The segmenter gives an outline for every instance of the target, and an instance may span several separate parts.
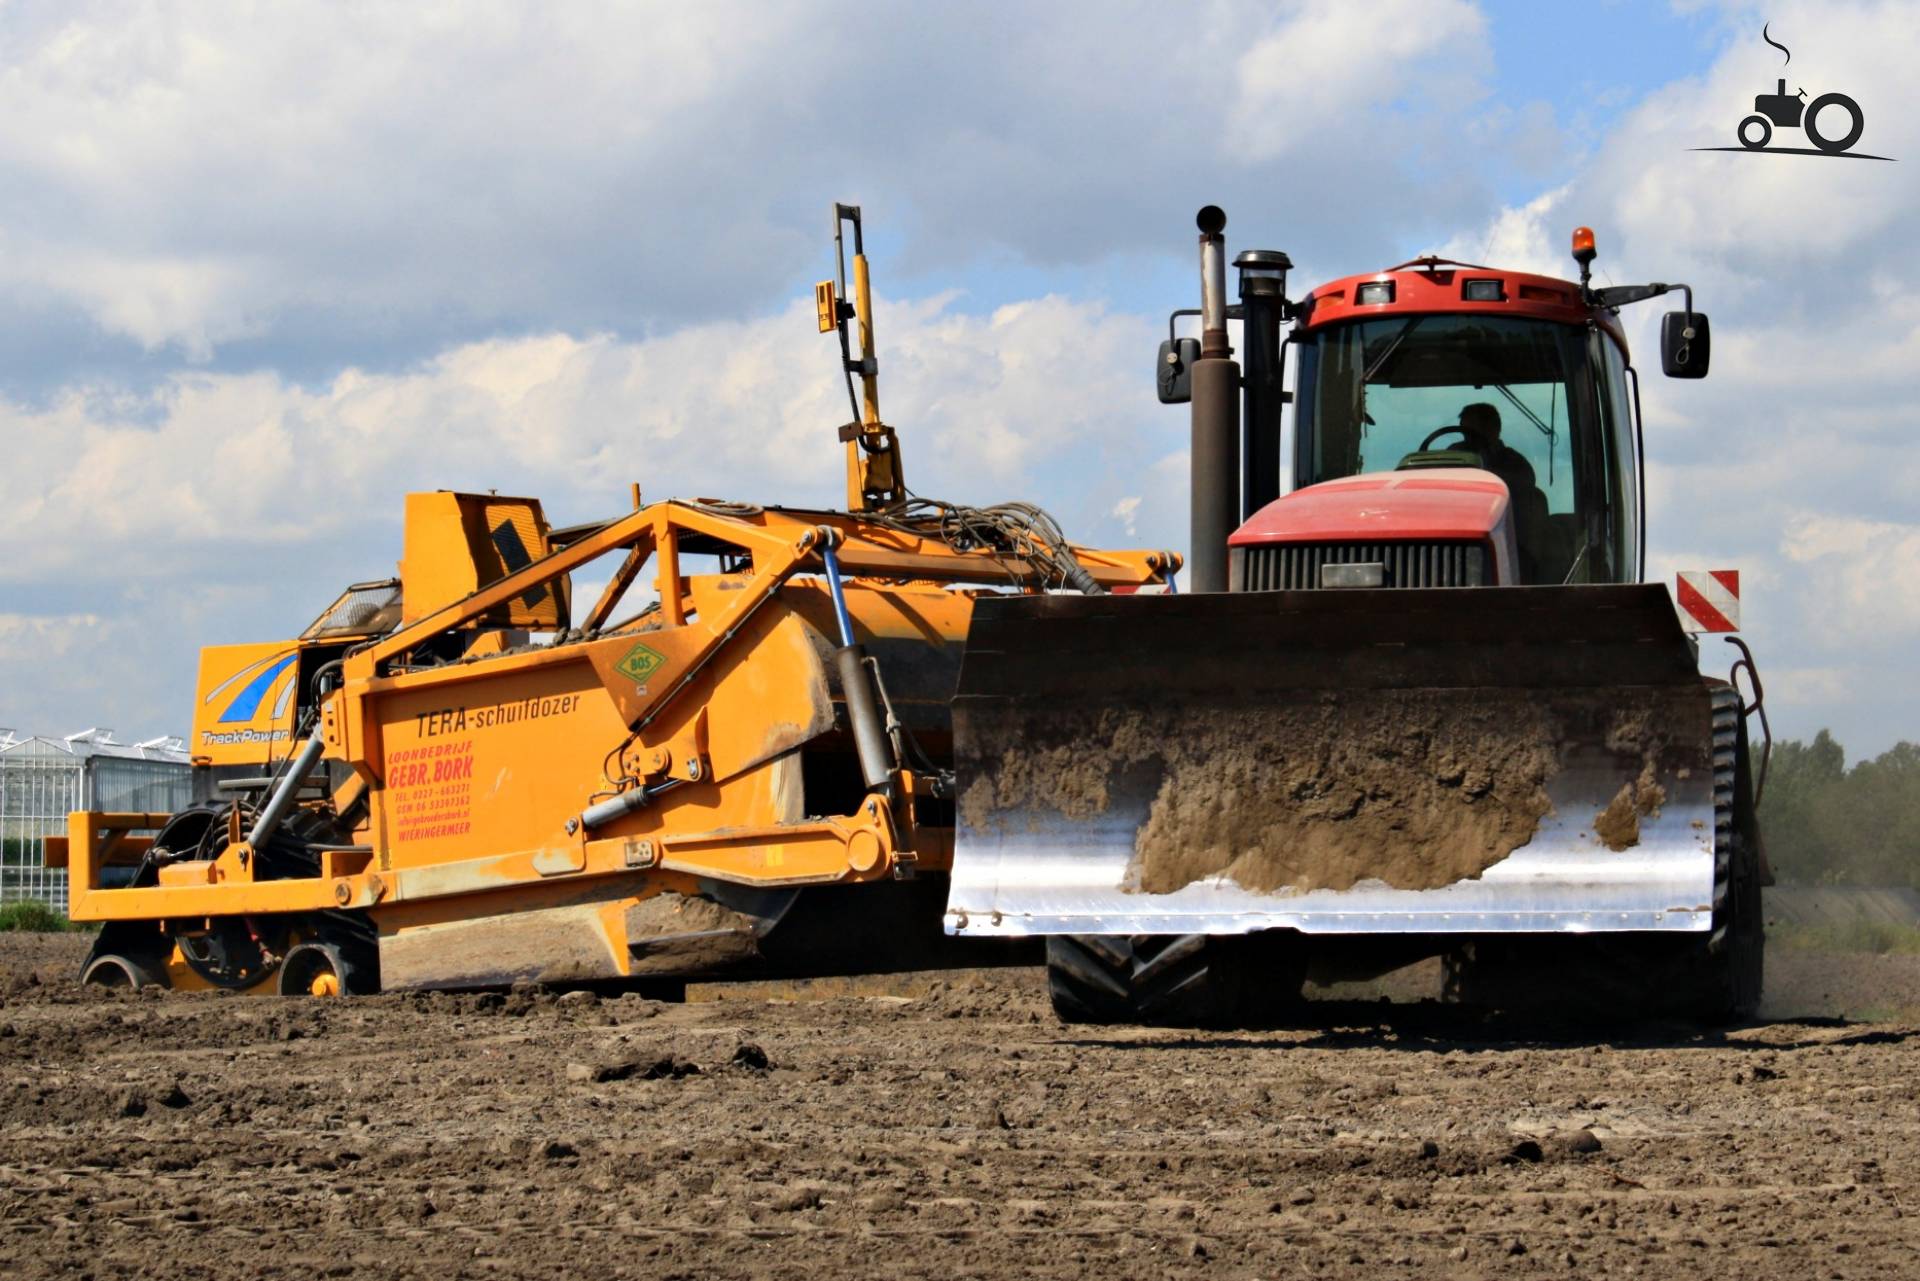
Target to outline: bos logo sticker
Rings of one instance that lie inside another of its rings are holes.
[[[666,659],[659,653],[643,643],[636,645],[623,656],[615,666],[616,670],[638,684],[644,684],[648,678],[665,664]]]

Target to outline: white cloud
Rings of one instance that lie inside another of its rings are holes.
[[[1245,50],[1235,65],[1233,102],[1227,114],[1230,141],[1238,153],[1263,160],[1302,148],[1317,121],[1337,128],[1382,100],[1418,102],[1424,111],[1451,116],[1483,96],[1492,61],[1485,42],[1485,19],[1477,7],[1462,0],[1380,0],[1363,6],[1329,0],[1311,0],[1286,8],[1277,26]]]
[[[195,653],[178,653],[177,635],[160,615],[141,617],[118,613],[105,601],[100,611],[37,614],[0,612],[0,722],[27,734],[66,734],[94,724],[141,729],[122,741],[137,741],[151,733],[183,728],[192,694]]]
[[[345,306],[499,312],[520,292],[540,293],[543,273],[627,275],[634,260],[670,264],[681,251],[665,234],[682,216],[701,148],[721,141],[686,129],[686,120],[718,104],[771,109],[778,74],[819,30],[799,5],[714,0],[667,22],[649,8],[542,7],[474,12],[419,5],[346,10],[327,5],[211,3],[182,8],[85,3],[11,13],[0,90],[0,170],[9,188],[3,282],[73,301],[110,332],[204,356],[213,344],[259,333],[285,310]],[[698,229],[696,242],[731,236],[747,250],[769,245],[770,220],[744,202]],[[642,212],[651,236],[613,233]]]
[[[1029,6],[999,19],[976,8],[720,0],[693,6],[355,7],[319,4],[140,6],[78,1],[9,10],[0,73],[0,292],[43,309],[65,308],[146,349],[204,361],[232,344],[310,344],[366,362],[398,346],[414,355],[501,330],[637,333],[766,310],[816,271],[828,202],[855,195],[905,242],[897,260],[950,280],[956,261],[1002,258],[1052,267],[1162,250],[1202,197],[1248,208],[1270,203],[1305,159],[1331,188],[1366,199],[1288,202],[1289,234],[1355,237],[1353,203],[1384,226],[1486,205],[1467,160],[1507,144],[1503,113],[1485,104],[1492,65],[1482,16],[1465,0],[1404,0],[1364,8],[1321,0],[1221,0],[1196,19],[1138,0]],[[1430,109],[1448,118],[1446,129],[1420,123]]]
[[[31,660],[62,657],[74,648],[77,640],[100,626],[102,620],[95,614],[72,614],[56,616],[35,616],[0,612],[0,662]]]
[[[1564,276],[1568,268],[1567,248],[1571,229],[1564,233],[1557,223],[1566,219],[1561,207],[1570,188],[1563,186],[1544,193],[1525,204],[1500,210],[1481,234],[1453,237],[1438,252],[1440,257],[1551,276]],[[1549,247],[1559,240],[1558,253]]]
[[[1920,370],[1920,270],[1910,253],[1909,211],[1920,201],[1920,122],[1902,108],[1920,48],[1920,25],[1908,3],[1776,4],[1765,15],[1794,48],[1788,91],[1842,89],[1859,100],[1868,121],[1859,149],[1898,158],[1898,163],[1692,151],[1734,144],[1733,128],[1782,72],[1779,53],[1759,41],[1760,16],[1738,6],[1728,15],[1727,46],[1703,74],[1666,86],[1626,114],[1575,179],[1455,240],[1453,249],[1489,244],[1498,261],[1570,275],[1565,237],[1577,223],[1595,227],[1601,252],[1594,273],[1600,283],[1688,280],[1714,325],[1713,373],[1703,383],[1674,382],[1659,376],[1656,343],[1660,313],[1679,301],[1646,303],[1623,315],[1642,367],[1649,458],[1650,552],[1654,570],[1731,567],[1743,570],[1743,622],[1782,709],[1775,728],[1803,737],[1828,724],[1856,751],[1874,751],[1920,727],[1920,691],[1872,677],[1906,663],[1919,637],[1920,458],[1911,447]],[[1805,145],[1801,135],[1781,136],[1776,145]]]
[[[1822,627],[1839,640],[1881,647],[1891,644],[1906,648],[1920,643],[1920,524],[1902,524],[1840,516],[1802,515],[1790,521],[1780,549],[1787,559],[1806,568],[1798,581],[1809,589],[1808,608],[1819,616]]]
[[[404,488],[461,486],[546,491],[568,506],[608,505],[635,479],[652,495],[718,493],[768,501],[838,503],[839,447],[832,432],[849,415],[832,342],[814,332],[810,305],[800,303],[759,322],[697,325],[651,341],[559,334],[467,344],[397,375],[348,370],[312,390],[267,374],[177,374],[146,402],[68,397],[45,409],[0,403],[0,426],[26,464],[0,474],[0,504],[25,518],[45,539],[41,556],[0,565],[0,581],[155,570],[220,542],[300,544],[391,521]],[[924,493],[981,496],[998,487],[1028,485],[1045,464],[1112,447],[1149,418],[1137,357],[1154,342],[1148,322],[1053,296],[1005,306],[985,317],[954,313],[950,296],[879,307],[889,337],[882,379],[883,409],[904,437],[909,481]],[[1131,401],[1143,407],[1133,417],[1110,408]]]
[[[1771,708],[1789,707],[1806,710],[1801,714],[1819,716],[1835,705],[1844,704],[1857,695],[1856,674],[1847,668],[1833,666],[1768,668],[1764,673],[1767,702]]]

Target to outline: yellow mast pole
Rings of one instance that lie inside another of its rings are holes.
[[[862,427],[868,431],[881,425],[878,402],[876,345],[873,330],[869,269],[867,257],[863,252],[856,252],[854,263],[855,305],[858,338],[861,353],[862,407]]]
[[[839,430],[846,447],[848,511],[872,511],[906,498],[897,434],[880,419],[877,382],[877,364],[869,265],[864,250],[859,206],[836,203],[834,208],[836,249],[839,267],[838,293],[832,280],[816,285],[816,300],[821,332],[839,331],[847,374],[860,373],[862,391],[856,419]],[[841,296],[846,290],[843,224],[850,221],[854,227],[853,288],[852,308],[848,309]],[[853,356],[845,326],[849,317],[856,323],[858,357]]]

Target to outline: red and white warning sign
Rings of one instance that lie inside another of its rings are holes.
[[[1696,633],[1718,633],[1738,631],[1740,595],[1739,570],[1716,570],[1712,571],[1680,571],[1677,576],[1676,603],[1684,630]]]

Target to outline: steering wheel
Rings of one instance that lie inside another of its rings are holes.
[[[1457,424],[1449,424],[1432,431],[1422,440],[1417,452],[1425,452],[1430,450],[1437,439],[1449,434],[1461,435],[1463,443],[1462,447],[1475,453],[1482,453],[1483,449],[1475,437]]]

